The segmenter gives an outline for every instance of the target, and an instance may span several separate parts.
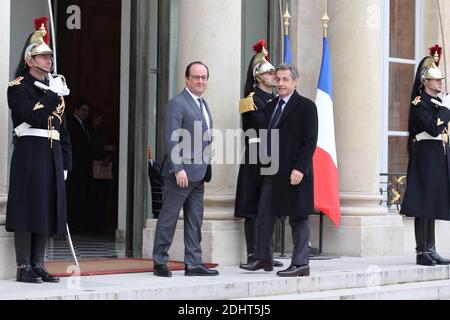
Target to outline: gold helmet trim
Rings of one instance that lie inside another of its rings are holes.
[[[33,57],[37,55],[43,55],[48,54],[53,55],[53,52],[51,48],[45,43],[44,38],[47,34],[44,24],[42,24],[40,28],[32,34],[29,44],[25,52],[25,60],[28,60]]]
[[[266,59],[268,55],[268,50],[264,47],[263,47],[261,52],[256,55],[253,61],[253,76],[255,77],[258,75],[262,75],[269,72],[273,72],[275,71],[275,67]]]
[[[443,76],[441,71],[438,66],[439,65],[440,57],[439,53],[435,52],[432,52],[429,57],[425,60],[422,66],[421,75],[421,82],[424,83],[428,80],[441,80],[446,78]],[[430,51],[434,49],[430,48]]]
[[[437,66],[432,66],[434,67],[427,68],[423,70],[422,79],[422,83],[426,80],[441,80],[445,79],[445,78],[440,70]]]

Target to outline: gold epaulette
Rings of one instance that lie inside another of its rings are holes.
[[[240,100],[239,107],[239,111],[241,114],[252,111],[257,110],[254,103],[253,97],[255,93],[253,92],[252,92],[245,98]]]
[[[412,100],[412,104],[415,106],[419,105],[421,101],[421,96],[417,96],[413,102]]]
[[[21,81],[25,78],[23,77],[20,77],[16,78],[16,79],[9,82],[9,87],[17,86],[21,84]]]

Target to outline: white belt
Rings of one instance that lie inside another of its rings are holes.
[[[248,140],[249,144],[256,143],[260,143],[260,138],[251,138]]]
[[[26,123],[22,123],[21,125],[14,129],[14,131],[17,137],[32,136],[37,137],[41,137],[45,138],[59,141],[60,139],[60,133],[56,130],[51,130],[39,129],[31,128],[31,126],[30,125]]]
[[[427,132],[423,132],[415,136],[417,141],[426,140],[437,140],[441,141],[443,140],[442,135],[438,135],[437,137],[434,137],[429,134]]]

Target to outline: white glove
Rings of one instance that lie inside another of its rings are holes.
[[[70,94],[70,90],[67,86],[66,84],[63,76],[57,75],[54,77],[50,74],[48,74],[49,83],[49,87],[44,84],[38,81],[35,82],[34,85],[44,90],[48,90],[52,91],[60,96],[60,97],[67,96]]]
[[[68,170],[64,170],[64,181],[66,181],[68,176]]]
[[[450,110],[450,94],[445,93],[441,93],[440,97],[442,101],[443,106],[444,106],[448,109]]]
[[[67,85],[63,76],[57,75],[56,74],[54,78],[51,74],[48,75],[49,79],[49,84],[50,90],[51,90],[56,93],[60,96],[67,96],[70,94],[70,90],[67,86]]]

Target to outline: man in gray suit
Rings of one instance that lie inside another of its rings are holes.
[[[207,104],[202,97],[207,87],[209,76],[209,68],[199,60],[187,66],[185,75],[186,87],[181,93],[169,101],[166,107],[165,126],[165,136],[166,156],[162,170],[164,180],[163,203],[157,223],[153,251],[154,275],[164,277],[171,277],[172,273],[167,269],[167,263],[169,259],[168,252],[173,240],[180,210],[183,206],[184,218],[185,268],[185,276],[215,276],[220,273],[216,270],[209,269],[202,263],[201,238],[201,229],[203,221],[203,214],[204,182],[211,181],[210,151],[212,139],[210,134],[213,124],[211,115]]]

